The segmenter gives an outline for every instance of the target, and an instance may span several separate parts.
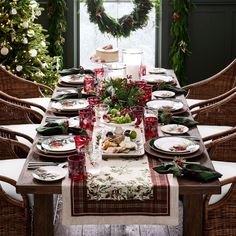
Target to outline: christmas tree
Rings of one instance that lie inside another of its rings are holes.
[[[58,71],[60,62],[58,57],[50,57],[47,49],[48,45],[45,34],[46,30],[39,24],[33,23],[41,14],[42,9],[35,0],[0,0],[0,64],[4,65],[8,70],[22,78],[46,84],[53,87],[58,76]]]

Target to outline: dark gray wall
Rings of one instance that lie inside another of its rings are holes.
[[[65,68],[78,66],[79,64],[79,0],[66,0],[67,9],[65,13],[67,24],[67,29],[64,36],[65,36],[64,55],[64,66]],[[44,10],[38,20],[38,23],[41,23],[45,29],[48,29],[48,15],[47,10],[48,4],[47,0],[38,0],[39,5],[44,8]]]
[[[236,57],[236,0],[193,0],[196,7],[189,18],[189,30],[191,43],[190,44],[191,55],[188,59],[186,65],[186,70],[188,78],[188,82],[190,83],[202,80],[216,73],[222,69]],[[159,65],[170,68],[169,53],[169,48],[171,41],[169,32],[172,16],[172,7],[171,0],[162,0],[161,40],[159,52],[162,61],[159,60]]]

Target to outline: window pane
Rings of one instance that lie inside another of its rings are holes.
[[[115,47],[118,47],[120,51],[120,57],[121,55],[121,50],[127,48],[140,48],[144,50],[143,59],[143,64],[155,65],[155,12],[154,8],[150,11],[148,25],[144,28],[131,33],[131,36],[128,38],[123,38],[117,39],[109,35],[102,34],[99,30],[97,26],[89,21],[89,16],[87,12],[87,6],[82,1],[80,4],[80,64],[85,67],[94,67],[94,64],[90,61],[90,57],[94,55],[96,51],[96,48],[111,44]],[[120,17],[131,12],[133,8],[133,4],[130,2],[109,2],[103,3],[107,13],[108,14],[114,17]]]

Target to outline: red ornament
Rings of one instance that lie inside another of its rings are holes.
[[[176,21],[180,19],[180,15],[178,13],[174,12],[173,15],[173,17],[172,17],[174,21]]]

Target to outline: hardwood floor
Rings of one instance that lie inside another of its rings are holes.
[[[54,228],[55,236],[182,236],[182,231],[183,207],[181,201],[179,204],[179,220],[180,222],[178,226],[154,225],[79,225],[65,226],[61,224],[61,203],[59,199],[59,201],[55,222]]]

